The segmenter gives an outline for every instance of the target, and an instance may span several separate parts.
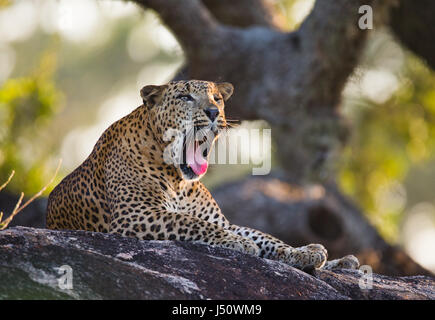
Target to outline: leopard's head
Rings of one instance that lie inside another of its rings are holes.
[[[164,85],[157,86],[153,85],[145,86],[140,92],[145,105],[149,111],[154,133],[163,152],[164,163],[175,165],[179,174],[184,180],[196,180],[203,176],[207,171],[210,152],[213,145],[218,136],[227,126],[224,111],[224,102],[233,94],[233,85],[229,83],[218,83],[196,80],[188,81],[174,81]]]

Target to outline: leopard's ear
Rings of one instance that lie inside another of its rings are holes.
[[[234,89],[234,87],[231,83],[225,82],[221,83],[216,83],[216,85],[222,96],[224,100],[225,101],[229,99],[233,93]]]
[[[140,94],[143,100],[145,106],[150,107],[150,108],[158,104],[162,100],[163,96],[163,94],[168,85],[150,85],[143,87],[140,92]]]

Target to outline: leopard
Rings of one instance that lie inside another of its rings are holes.
[[[139,91],[143,103],[126,116],[115,122],[105,130],[84,162],[68,175],[53,189],[48,198],[46,221],[47,228],[55,230],[80,230],[116,234],[141,240],[163,240],[186,241],[225,248],[267,259],[280,261],[299,269],[309,268],[322,269],[355,269],[359,267],[359,260],[352,255],[329,261],[327,251],[322,244],[310,244],[300,247],[293,247],[271,235],[252,228],[231,224],[224,215],[212,195],[200,180],[207,171],[211,151],[215,141],[231,127],[225,116],[225,104],[232,95],[235,87],[230,83],[199,80],[179,80],[160,85],[146,85]]]

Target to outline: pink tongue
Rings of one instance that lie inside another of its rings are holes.
[[[204,174],[207,170],[208,166],[208,164],[207,160],[203,157],[201,148],[197,148],[194,147],[195,143],[190,143],[187,149],[187,153],[186,157],[187,163],[197,176]],[[196,148],[196,152],[195,151]]]

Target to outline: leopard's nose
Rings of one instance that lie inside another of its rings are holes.
[[[219,113],[219,109],[215,107],[211,107],[204,110],[208,118],[209,118],[213,123]]]

